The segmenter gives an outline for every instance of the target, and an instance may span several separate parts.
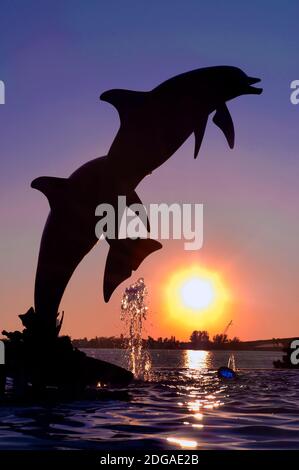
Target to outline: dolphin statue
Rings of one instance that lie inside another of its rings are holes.
[[[74,271],[83,258],[94,246],[98,240],[95,234],[95,207],[101,203],[108,203],[116,207],[117,195],[126,195],[129,204],[141,202],[135,190],[140,181],[167,160],[184,142],[193,132],[195,136],[195,146],[194,157],[196,158],[200,148],[209,115],[215,111],[213,121],[223,132],[231,149],[234,145],[234,125],[225,102],[242,95],[262,93],[262,89],[251,86],[261,80],[249,77],[239,68],[227,66],[219,66],[194,70],[171,78],[150,91],[136,91],[116,89],[104,92],[100,98],[116,107],[120,117],[120,128],[107,155],[88,162],[75,171],[69,178],[39,177],[32,182],[31,186],[45,194],[49,201],[51,210],[46,223],[41,241],[35,283],[35,312],[43,314],[50,322],[57,318],[57,313],[63,293]],[[148,239],[107,240],[110,246],[104,274],[104,300],[108,302],[115,288],[132,274],[149,254],[161,248],[159,241]]]
[[[247,76],[240,68],[229,66],[215,66],[190,71],[169,79],[149,92],[114,89],[105,92],[100,96],[101,100],[108,102],[116,108],[120,117],[120,127],[109,151],[109,158],[113,158],[118,169],[123,169],[128,162],[122,156],[135,155],[134,167],[132,172],[138,182],[167,160],[189,137],[194,132],[195,140],[194,159],[198,155],[206,127],[209,115],[216,110],[213,121],[223,132],[228,142],[230,148],[234,148],[234,126],[226,102],[242,95],[251,94],[261,94],[263,89],[251,86],[261,79]]]
[[[57,313],[63,293],[74,271],[83,258],[94,246],[98,240],[95,231],[95,209],[98,204],[105,203],[117,208],[117,198],[119,191],[127,195],[128,205],[139,202],[138,196],[133,189],[129,191],[122,188],[122,175],[117,175],[113,164],[107,156],[94,159],[77,169],[69,178],[40,177],[31,182],[32,187],[41,191],[48,199],[51,209],[42,236],[38,260],[35,284],[35,313],[41,313],[46,318],[52,319],[57,317]],[[157,241],[149,238],[141,239],[106,239],[110,246],[107,258],[104,280],[104,296],[106,303],[117,286],[131,275],[133,270],[137,269],[145,257],[163,246]]]

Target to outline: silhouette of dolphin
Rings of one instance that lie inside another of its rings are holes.
[[[195,70],[172,78],[164,82],[150,92],[144,92],[125,90],[111,90],[101,94],[101,99],[114,105],[119,112],[121,124],[120,128],[107,156],[98,158],[83,165],[68,178],[41,177],[34,180],[31,185],[45,194],[49,201],[51,209],[42,237],[35,282],[35,312],[41,313],[51,321],[56,320],[60,302],[65,289],[76,267],[97,242],[95,231],[95,207],[101,203],[108,203],[116,207],[117,195],[126,195],[129,204],[141,202],[134,189],[140,181],[169,158],[194,131],[195,137],[195,147],[194,158],[198,154],[205,130],[209,114],[216,110],[213,121],[223,132],[231,148],[234,146],[234,129],[232,120],[225,103],[238,96],[248,94],[260,94],[262,90],[251,86],[260,80],[249,77],[237,67],[220,66]],[[104,298],[107,302],[117,286],[131,274],[149,254],[161,248],[161,243],[151,239],[123,240],[108,240],[110,247],[106,263],[104,278]]]
[[[120,128],[113,142],[108,154],[115,162],[119,171],[123,170],[128,163],[127,159],[134,159],[134,168],[132,168],[131,177],[136,185],[148,174],[165,162],[186,140],[193,132],[195,136],[195,143],[194,158],[197,157],[203,138],[209,114],[216,111],[213,121],[223,132],[231,149],[234,147],[234,129],[233,122],[225,102],[242,95],[262,93],[262,89],[253,87],[260,79],[247,76],[241,69],[230,66],[214,66],[216,67],[202,68],[187,72],[169,79],[149,92],[115,89],[104,92],[99,98],[113,105],[118,111],[120,118]]]
[[[57,317],[57,313],[63,293],[75,269],[84,257],[98,241],[95,231],[95,209],[98,204],[105,203],[117,208],[117,198],[119,191],[127,196],[128,205],[141,202],[134,190],[125,190],[121,182],[122,175],[117,177],[113,163],[106,157],[99,157],[85,164],[75,171],[69,178],[39,177],[32,182],[31,186],[45,194],[49,201],[51,210],[42,235],[35,281],[35,312],[43,314],[44,318],[52,319]],[[137,269],[145,257],[163,246],[157,241],[150,239],[107,239],[110,247],[106,263],[104,279],[104,298],[107,302],[117,286],[131,275],[133,270]]]

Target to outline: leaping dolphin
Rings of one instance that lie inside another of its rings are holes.
[[[130,204],[141,201],[134,190],[140,181],[167,160],[194,131],[195,137],[195,147],[194,158],[198,155],[209,115],[216,110],[213,121],[223,132],[231,148],[234,146],[234,126],[225,102],[238,96],[248,94],[260,94],[263,90],[251,86],[261,80],[249,77],[241,70],[235,67],[220,66],[195,70],[169,79],[150,91],[111,90],[101,94],[101,99],[114,105],[120,114],[120,128],[107,156],[98,158],[83,165],[68,178],[39,177],[32,182],[32,187],[41,191],[47,196],[51,209],[42,237],[38,261],[35,285],[35,311],[42,314],[51,322],[56,321],[57,313],[63,293],[76,267],[97,242],[95,234],[95,207],[101,203],[109,203],[116,206],[117,196],[125,195]],[[110,247],[105,269],[104,282],[104,298],[107,302],[117,286],[129,276],[138,267],[145,257],[161,247],[160,243],[152,239],[132,240],[117,240],[108,240]]]
[[[121,171],[129,163],[123,157],[134,159],[134,166],[132,172],[138,182],[162,164],[194,133],[195,141],[194,158],[197,157],[203,138],[209,115],[216,110],[213,121],[223,132],[231,149],[234,147],[234,126],[226,102],[241,95],[262,93],[262,89],[251,86],[261,79],[247,76],[241,69],[230,66],[214,66],[216,67],[202,68],[187,72],[169,79],[152,90],[148,92],[114,89],[104,92],[100,98],[104,101],[108,102],[116,108],[120,117],[120,128],[109,151],[109,158],[113,159]]]
[[[38,261],[35,283],[35,313],[42,313],[45,318],[53,319],[57,314],[60,302],[65,289],[75,269],[84,257],[98,241],[95,231],[95,210],[98,204],[105,203],[117,208],[117,196],[122,187],[121,182],[122,175],[116,177],[114,164],[106,157],[99,157],[85,164],[78,169],[68,178],[40,177],[34,180],[31,185],[45,194],[49,201],[51,210],[46,223],[42,237]],[[145,257],[163,246],[157,241],[150,239],[106,239],[110,246],[106,264],[104,280],[104,296],[106,303],[117,286],[131,275],[133,270],[137,269]],[[141,202],[133,189],[126,191],[128,205]]]

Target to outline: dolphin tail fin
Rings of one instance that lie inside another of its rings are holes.
[[[130,277],[133,271],[137,270],[140,265],[145,258],[152,253],[162,248],[162,245],[158,241],[147,238],[149,239],[118,239],[109,241],[110,247],[106,263],[104,277],[104,299],[107,303],[115,289],[125,280]]]
[[[218,107],[215,114],[213,118],[213,122],[221,129],[225,136],[227,140],[228,144],[231,149],[234,147],[235,134],[233,121],[230,114],[228,109],[225,103],[222,106]]]
[[[51,177],[42,176],[32,181],[31,187],[40,191],[46,196],[52,209],[56,201],[60,201],[64,198],[68,182],[68,179],[63,178]]]
[[[119,114],[121,121],[133,110],[139,107],[146,99],[148,95],[148,92],[135,91],[131,90],[119,89],[111,89],[101,94],[100,99],[109,103],[113,105],[117,110]]]

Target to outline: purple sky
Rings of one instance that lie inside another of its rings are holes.
[[[30,182],[39,175],[67,176],[82,163],[107,152],[119,125],[117,113],[111,106],[97,99],[103,91],[114,87],[147,90],[173,75],[195,68],[223,64],[239,66],[250,75],[262,77],[263,95],[240,97],[229,104],[236,131],[236,147],[231,151],[219,129],[209,122],[198,160],[193,160],[193,137],[162,167],[140,185],[138,193],[144,202],[204,202],[204,248],[199,252],[184,252],[182,242],[165,241],[163,250],[148,258],[131,280],[143,275],[150,289],[152,335],[172,334],[172,326],[164,322],[163,285],[173,270],[196,262],[220,272],[233,294],[233,302],[218,329],[223,327],[227,318],[234,318],[232,333],[244,338],[294,336],[299,334],[298,313],[299,229],[298,218],[299,188],[298,128],[299,108],[290,104],[290,81],[299,78],[298,41],[298,5],[297,1],[279,2],[254,1],[248,2],[166,1],[41,1],[2,0],[0,10],[0,78],[6,84],[6,104],[0,107],[0,153],[1,157],[0,192],[1,233],[0,294],[1,328],[12,329],[21,327],[17,316],[32,305],[34,276],[40,237],[48,211],[48,203],[42,195],[30,188]],[[120,331],[119,306],[123,285],[116,291],[108,306],[102,300],[102,278],[107,247],[104,241],[91,252],[75,274],[61,304],[66,313],[65,331],[75,337],[116,334]],[[180,334],[174,324],[173,332]]]

